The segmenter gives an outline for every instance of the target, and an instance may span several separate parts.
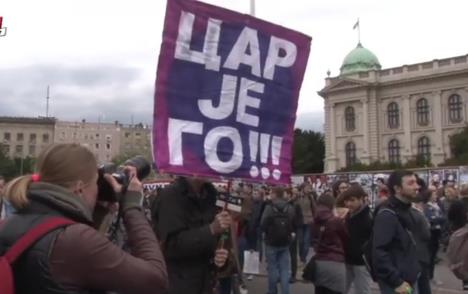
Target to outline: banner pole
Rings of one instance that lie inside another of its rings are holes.
[[[250,14],[251,16],[255,16],[255,0],[250,0]]]

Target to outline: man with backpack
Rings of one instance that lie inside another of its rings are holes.
[[[418,293],[417,281],[421,271],[416,250],[416,242],[413,236],[417,227],[412,214],[411,203],[417,199],[419,187],[417,180],[413,172],[402,170],[392,172],[388,180],[388,184],[390,193],[388,200],[381,204],[376,212],[373,230],[372,259],[372,273],[379,285],[382,294],[399,293],[399,294]]]
[[[277,187],[273,190],[271,203],[266,207],[261,220],[261,230],[265,233],[266,253],[268,277],[268,294],[277,294],[277,282],[280,281],[281,289],[281,294],[289,294],[289,283],[290,259],[289,246],[294,236],[293,232],[295,231],[294,224],[295,212],[293,206],[287,202],[283,188]]]

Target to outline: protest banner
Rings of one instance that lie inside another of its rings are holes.
[[[302,34],[256,18],[196,1],[178,0],[168,0],[167,8],[156,83],[154,119],[153,150],[159,172],[178,174],[236,178],[275,184],[290,183],[293,133],[298,98],[310,49],[311,38]]]

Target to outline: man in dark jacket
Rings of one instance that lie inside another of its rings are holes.
[[[373,230],[373,266],[380,288],[382,294],[393,293],[397,293],[406,294],[413,289],[413,294],[417,294],[417,281],[421,271],[418,258],[414,236],[417,226],[411,214],[411,202],[417,199],[419,187],[413,172],[401,170],[392,173],[388,180],[388,184],[391,195],[387,201],[381,204],[376,213]]]
[[[166,261],[169,279],[169,294],[184,294],[188,293],[199,294],[212,293],[215,286],[217,266],[224,264],[227,257],[225,250],[217,250],[218,238],[226,230],[230,228],[231,220],[230,214],[224,211],[216,215],[216,200],[217,192],[214,186],[205,180],[198,178],[190,178],[180,177],[172,184],[163,189],[155,201],[152,208],[152,216],[155,226],[155,230],[161,241]]]
[[[349,238],[345,244],[345,254],[347,278],[346,283],[346,292],[349,293],[352,284],[354,283],[355,293],[366,294],[371,294],[371,278],[363,259],[363,246],[369,239],[372,233],[372,227],[373,223],[372,216],[369,206],[365,204],[366,193],[359,184],[352,185],[348,190],[344,191],[340,196],[346,207],[349,211],[345,219],[347,230],[349,234]]]
[[[289,285],[290,257],[289,246],[294,236],[294,224],[295,216],[294,207],[285,198],[285,193],[283,188],[278,187],[273,190],[271,203],[267,205],[262,216],[261,223],[261,229],[265,233],[266,253],[268,277],[268,294],[277,294],[277,282],[280,281],[282,294],[289,294]]]
[[[429,275],[431,254],[430,251],[430,240],[431,238],[430,225],[424,214],[424,208],[422,200],[423,198],[427,198],[426,194],[430,194],[431,192],[429,189],[419,195],[417,202],[414,203],[411,212],[411,216],[414,221],[416,226],[416,230],[414,232],[414,238],[416,242],[416,246],[418,255],[417,255],[421,268],[421,272],[420,276],[418,280],[418,287],[419,293],[426,294],[431,294],[430,279]]]

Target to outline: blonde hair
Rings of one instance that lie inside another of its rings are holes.
[[[87,184],[94,178],[95,174],[93,173],[97,168],[97,163],[94,154],[85,147],[78,144],[55,144],[49,146],[41,152],[37,160],[36,169],[41,181],[64,187],[69,188],[75,183],[80,180]],[[5,191],[6,199],[17,209],[25,208],[29,202],[27,197],[29,185],[32,181],[32,175],[26,175],[14,179],[8,183]]]

